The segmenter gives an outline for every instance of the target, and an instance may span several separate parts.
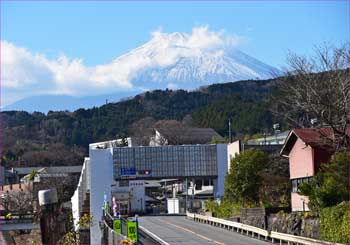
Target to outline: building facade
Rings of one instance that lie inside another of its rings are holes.
[[[328,163],[333,152],[333,148],[330,142],[332,136],[332,132],[330,128],[322,128],[318,129],[310,128],[306,128],[302,129],[295,129],[291,130],[281,151],[282,156],[289,158],[289,163],[290,177],[292,186],[291,199],[291,203],[292,211],[309,211],[308,205],[308,197],[304,196],[298,194],[298,189],[300,184],[309,182],[317,172],[322,164]]]
[[[100,244],[101,231],[98,224],[102,216],[102,207],[105,196],[111,204],[113,195],[120,201],[120,208],[125,207],[127,203],[135,211],[141,211],[145,209],[145,205],[146,197],[145,193],[144,180],[171,178],[175,178],[184,180],[188,178],[195,180],[210,178],[213,182],[213,197],[218,198],[223,196],[224,192],[224,184],[227,171],[227,144],[195,145],[171,145],[148,147],[115,147],[113,143],[106,142],[90,144],[89,151],[89,158],[85,161],[83,169],[86,176],[85,187],[80,180],[78,189],[71,201],[76,203],[71,206],[82,208],[80,203],[83,202],[86,194],[81,192],[88,192],[90,200],[90,213],[92,214],[93,220],[90,230],[92,244]],[[78,219],[79,213],[74,209],[76,219]],[[128,184],[123,186],[123,182]]]

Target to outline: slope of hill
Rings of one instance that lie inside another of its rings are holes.
[[[65,110],[72,111],[76,110],[80,108],[90,108],[100,106],[106,103],[106,99],[109,102],[117,102],[122,99],[132,96],[134,96],[140,92],[140,89],[136,91],[132,91],[101,95],[96,96],[76,97],[64,95],[45,95],[28,97],[20,100],[3,108],[2,112],[3,111],[10,111],[14,110],[23,111],[34,112],[34,111],[46,113],[49,111],[63,111]]]
[[[14,166],[19,165],[24,166],[37,165],[39,160],[42,165],[69,164],[78,164],[82,162],[82,158],[87,152],[88,144],[92,142],[103,141],[133,134],[132,124],[146,118],[152,118],[156,120],[182,120],[191,116],[194,126],[212,127],[224,136],[228,134],[228,128],[227,124],[229,117],[233,121],[233,134],[243,133],[250,134],[261,132],[265,127],[270,127],[273,119],[266,107],[269,94],[274,89],[273,80],[265,80],[257,81],[251,80],[233,83],[217,84],[195,91],[190,92],[182,90],[157,90],[138,95],[131,99],[115,103],[111,103],[90,109],[80,109],[73,112],[50,112],[46,115],[41,113],[32,113],[17,111],[2,112],[2,129],[4,136],[2,163],[6,166]],[[63,154],[61,159],[57,156]]]

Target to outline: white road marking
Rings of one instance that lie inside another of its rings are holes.
[[[166,245],[170,245],[170,244],[166,242],[162,239],[153,233],[151,232],[147,229],[142,226],[139,225],[138,227],[142,230],[148,234],[152,236],[152,238],[153,238],[162,244]]]

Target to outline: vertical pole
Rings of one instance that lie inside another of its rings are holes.
[[[185,190],[186,188],[185,204],[185,213],[187,213],[187,209],[188,197],[188,179],[186,176],[185,182],[186,180],[186,185]]]
[[[165,198],[165,205],[166,213],[168,213],[167,198],[167,183],[165,179],[165,190],[164,194]]]
[[[191,204],[191,212],[195,212],[193,210],[194,197],[195,189],[195,179],[192,179],[192,183],[193,183],[192,187],[192,191]]]
[[[232,143],[232,139],[231,126],[231,119],[229,119],[229,124],[228,122],[229,126],[229,143]]]

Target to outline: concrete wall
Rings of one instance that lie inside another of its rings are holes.
[[[77,187],[71,199],[72,207],[72,211],[74,222],[75,230],[78,230],[78,222],[80,219],[80,215],[83,210],[83,204],[85,200],[86,196],[86,192],[89,191],[90,185],[89,186],[88,176],[89,162],[89,158],[85,158],[81,172]]]
[[[304,144],[304,142],[298,138],[294,146],[289,155],[290,177],[292,179],[296,178],[309,177],[314,175],[314,168],[313,149],[309,146]]]
[[[33,189],[33,182],[29,182],[31,183],[25,183],[13,184],[0,186],[0,191],[1,193],[8,192],[17,192],[22,191],[22,190],[27,192],[28,191],[32,191]]]
[[[229,172],[231,165],[231,159],[235,157],[236,154],[240,154],[240,144],[241,144],[240,140],[238,140],[236,141],[231,143],[227,145],[227,153],[228,169],[227,169]]]
[[[222,197],[224,194],[224,186],[225,180],[228,170],[228,163],[227,144],[217,144],[217,167],[218,175],[215,187],[214,188],[214,197],[217,198]]]
[[[309,200],[307,196],[303,196],[298,194],[299,193],[291,193],[291,201],[292,211],[309,211],[307,204]]]
[[[91,147],[89,151],[90,161],[90,170],[89,168],[90,175],[90,211],[93,218],[92,224],[90,228],[91,240],[91,244],[100,244],[102,235],[99,226],[99,222],[103,216],[102,209],[104,198],[104,194],[108,195],[107,196],[107,200],[111,203],[111,185],[113,182],[113,175],[112,152],[112,148],[108,149],[91,149]]]
[[[145,211],[145,189],[144,180],[133,180],[129,181],[129,191],[131,196],[130,201],[131,206],[130,208],[132,212],[141,212]]]

